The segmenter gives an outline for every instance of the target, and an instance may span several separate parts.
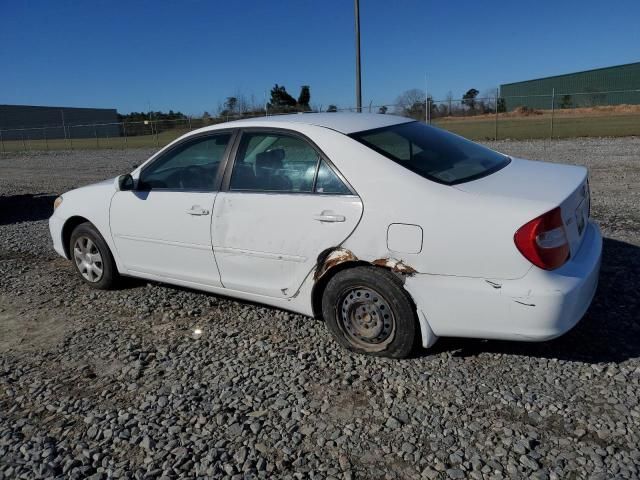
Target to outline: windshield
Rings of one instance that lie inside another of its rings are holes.
[[[379,153],[410,170],[428,179],[449,185],[462,183],[486,176],[501,169],[510,162],[509,158],[490,149],[440,129],[415,121],[351,134],[350,136]]]

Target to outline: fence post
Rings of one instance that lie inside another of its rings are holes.
[[[155,133],[156,147],[159,147],[158,132],[158,121],[156,121],[155,129]]]
[[[26,153],[27,149],[24,137],[24,131],[21,131],[21,137],[24,151],[25,151]]]
[[[128,143],[127,139],[126,126],[126,121],[123,121],[122,123],[123,133],[125,148],[126,148]]]
[[[2,153],[5,153],[5,147],[2,132],[1,128],[0,130],[0,144],[2,149]]]
[[[495,107],[495,125],[494,140],[497,141],[498,139],[498,112],[499,94],[499,90],[500,89],[496,88]]]
[[[99,150],[99,144],[97,132],[97,128],[95,122],[94,125],[94,135],[96,139],[96,146]]]
[[[67,128],[69,144],[72,151],[73,150],[73,146],[72,135],[71,126],[68,126]]]
[[[48,143],[48,141],[46,132],[46,128],[47,127],[43,128],[43,134],[45,142],[45,147],[47,152],[49,150]]]
[[[550,133],[550,138],[552,141],[553,137],[554,129],[554,125],[555,95],[555,88],[552,88],[551,110]]]
[[[192,129],[191,116],[188,116],[189,130],[191,131]]]

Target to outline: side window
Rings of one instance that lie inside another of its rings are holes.
[[[231,138],[231,133],[218,134],[187,141],[168,152],[142,171],[139,180],[139,190],[145,190],[166,189],[192,191],[213,191],[215,179],[226,148]]]
[[[347,195],[352,193],[351,192],[334,171],[327,165],[325,161],[321,161],[317,176],[315,188],[316,193]]]
[[[284,134],[270,133],[245,133],[242,137],[234,165],[229,186],[230,190],[270,191],[293,192],[312,192],[314,180],[319,160],[319,156],[315,149],[305,141],[297,137]]]

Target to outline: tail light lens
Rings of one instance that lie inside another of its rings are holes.
[[[568,260],[570,252],[568,241],[561,215],[561,211],[558,207],[534,219],[524,225],[515,233],[514,238],[515,245],[524,257],[540,268],[547,270],[552,270],[560,267]]]

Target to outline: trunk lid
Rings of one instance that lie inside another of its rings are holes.
[[[455,188],[468,193],[492,197],[501,202],[508,202],[518,209],[518,202],[526,205],[532,219],[560,205],[563,220],[572,256],[576,254],[582,242],[589,216],[590,198],[587,176],[587,169],[583,167],[512,158],[511,163],[496,173],[483,178],[454,186]],[[514,233],[521,226],[517,224],[514,228]]]

